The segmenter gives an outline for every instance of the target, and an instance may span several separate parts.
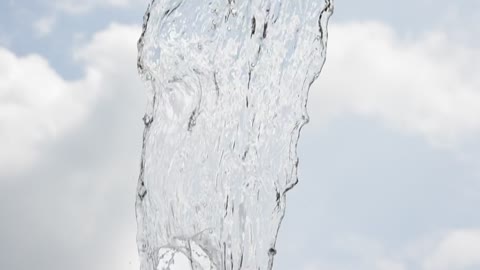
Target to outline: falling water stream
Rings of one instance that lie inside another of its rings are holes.
[[[137,238],[142,270],[162,270],[271,270],[276,252],[275,244],[279,228],[285,212],[286,194],[297,182],[297,144],[301,128],[308,120],[306,108],[309,88],[319,75],[325,60],[328,20],[333,10],[332,0],[152,0],[144,17],[143,32],[138,44],[138,69],[148,91],[148,102],[144,121],[145,125],[140,175],[137,192],[136,209],[138,229]]]

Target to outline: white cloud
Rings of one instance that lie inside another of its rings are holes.
[[[466,47],[457,43],[442,33],[431,32],[418,39],[401,38],[391,29],[382,23],[370,22],[335,24],[331,25],[327,62],[320,78],[311,91],[310,110],[313,122],[316,118],[329,119],[340,114],[354,114],[379,119],[392,128],[410,134],[419,134],[428,139],[432,144],[444,146],[453,145],[480,131],[480,60],[480,49]]]
[[[113,24],[107,29],[94,35],[91,41],[75,50],[75,58],[79,61],[85,63],[85,75],[82,79],[74,81],[65,80],[51,67],[46,59],[39,55],[17,56],[5,48],[0,48],[0,173],[9,173],[28,168],[38,157],[42,146],[59,138],[80,124],[93,108],[96,99],[101,95],[114,92],[118,87],[133,87],[138,81],[136,73],[136,42],[140,29],[135,26],[123,26]]]
[[[34,22],[33,27],[34,30],[39,37],[43,37],[51,33],[55,25],[56,21],[56,17],[52,15],[53,16],[49,16],[43,17],[38,20]]]
[[[122,84],[126,83],[130,85],[138,82],[138,78],[136,66],[137,42],[141,31],[140,27],[134,26],[129,26],[117,24],[111,24],[106,30],[96,33],[88,43],[80,46],[74,53],[74,58],[79,61],[86,63],[86,70],[97,70],[101,72],[103,76],[113,79],[108,83],[112,83],[120,81]]]
[[[454,270],[467,269],[471,267],[480,268],[480,230],[457,230],[449,233],[445,236],[439,244],[425,260],[424,265],[424,270],[449,270],[456,269]]]
[[[1,171],[24,169],[24,165],[28,164],[34,160],[39,146],[46,141],[52,140],[79,122],[85,115],[88,105],[93,93],[89,90],[95,82],[95,78],[90,77],[84,81],[68,82],[62,79],[49,65],[43,57],[36,55],[31,55],[23,57],[18,57],[7,50],[0,48],[0,142],[1,146],[0,157]]]
[[[80,79],[72,81],[62,78],[40,55],[18,56],[6,49],[0,48],[0,189],[5,194],[0,199],[2,207],[0,214],[8,218],[2,219],[0,233],[3,247],[9,247],[0,256],[0,269],[32,269],[105,269],[132,270],[139,268],[135,239],[134,193],[138,174],[143,124],[142,118],[145,92],[136,71],[136,41],[140,34],[140,27],[112,24],[106,29],[95,34],[73,50],[75,59],[84,66],[84,74]],[[48,249],[42,248],[46,238],[49,244]],[[22,194],[22,199],[18,200],[18,194]]]

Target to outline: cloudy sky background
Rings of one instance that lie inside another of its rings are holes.
[[[454,1],[438,0],[364,0],[337,0],[335,14],[332,19],[327,63],[321,76],[310,92],[309,112],[311,121],[303,130],[300,145],[300,183],[288,196],[287,214],[280,232],[276,270],[471,270],[480,268],[480,127],[480,2],[475,0]],[[134,201],[140,154],[145,93],[136,73],[136,42],[147,1],[119,0],[49,0],[20,1],[4,0],[0,5],[0,269],[138,270],[135,239]]]

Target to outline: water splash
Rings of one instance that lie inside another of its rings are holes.
[[[297,182],[297,144],[301,128],[308,120],[306,106],[309,88],[319,75],[324,62],[327,38],[327,23],[334,7],[330,0],[251,0],[247,1],[225,0],[153,0],[145,14],[143,32],[138,45],[139,52],[138,69],[149,91],[143,143],[143,149],[136,207],[138,230],[137,238],[142,270],[164,269],[271,270],[276,252],[275,244],[279,227],[284,215],[286,194]]]

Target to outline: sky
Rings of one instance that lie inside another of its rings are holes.
[[[310,91],[309,107],[310,122],[302,131],[299,146],[299,184],[288,194],[286,215],[279,234],[275,267],[279,270],[480,270],[480,216],[477,209],[480,205],[480,130],[480,2],[475,0],[452,1],[434,0],[337,0],[330,26],[327,62],[321,75]],[[135,192],[138,176],[146,92],[136,72],[136,45],[147,1],[119,0],[50,1],[44,0],[17,1],[3,0],[0,7],[0,269],[138,270],[135,237],[136,229],[134,209]]]

